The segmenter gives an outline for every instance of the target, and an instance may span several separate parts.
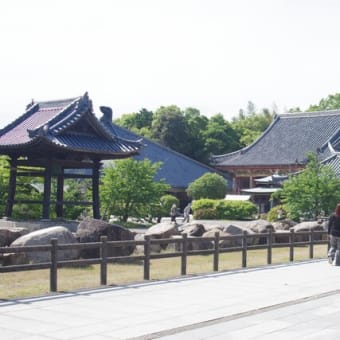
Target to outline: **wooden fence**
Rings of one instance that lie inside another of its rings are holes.
[[[188,238],[184,233],[181,238],[153,239],[146,234],[144,241],[137,241],[133,240],[125,241],[108,241],[106,236],[102,236],[100,242],[86,243],[58,244],[57,239],[51,239],[50,245],[23,246],[21,247],[0,247],[0,254],[12,253],[17,254],[28,252],[41,251],[46,251],[50,252],[50,262],[31,264],[0,266],[0,273],[42,269],[50,269],[50,292],[57,292],[57,280],[58,268],[77,265],[85,265],[100,264],[100,281],[101,285],[107,285],[107,267],[108,263],[124,261],[143,261],[144,265],[144,280],[150,280],[150,260],[157,259],[175,257],[181,257],[181,275],[187,275],[187,260],[188,256],[199,255],[213,255],[213,271],[219,271],[219,255],[222,253],[240,251],[242,259],[241,263],[243,268],[247,268],[247,254],[248,250],[261,249],[267,249],[267,264],[272,264],[272,249],[280,247],[288,247],[289,251],[289,261],[294,261],[294,247],[309,246],[309,259],[314,258],[314,246],[318,244],[328,244],[327,235],[326,231],[295,232],[291,230],[290,233],[269,232],[261,234],[249,235],[245,232],[240,235],[220,237],[217,231],[214,237],[207,238],[207,237]],[[61,250],[89,249],[90,248],[100,248],[100,258],[69,260],[58,260],[58,251]],[[109,247],[134,247],[138,245],[144,246],[144,255],[138,255],[122,256],[110,257],[107,256]],[[175,244],[175,248],[180,250],[171,252],[155,253],[151,253],[151,246],[156,244],[161,245]],[[188,250],[188,244],[192,242],[202,242],[203,240],[212,242],[213,246],[211,249],[199,250]],[[241,246],[233,246],[225,248],[220,247],[221,241],[229,241],[235,243],[239,242]],[[288,238],[288,242],[282,243],[274,243],[274,235],[276,237],[280,236]],[[265,239],[264,244],[253,245],[252,238],[258,238]],[[303,236],[307,237],[309,241],[297,241],[297,237],[301,238]]]

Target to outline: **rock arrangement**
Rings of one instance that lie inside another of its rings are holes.
[[[144,234],[137,234],[135,237],[136,240],[143,240],[146,235],[150,235],[151,239],[176,238],[181,238],[183,233],[187,235],[188,250],[198,250],[211,249],[215,246],[209,238],[214,237],[217,231],[220,237],[242,235],[244,231],[248,235],[252,236],[247,239],[248,245],[265,244],[268,239],[260,234],[268,233],[271,230],[273,234],[273,243],[288,243],[291,229],[296,233],[295,238],[295,242],[306,242],[310,239],[308,235],[298,234],[311,231],[326,231],[325,226],[318,221],[313,221],[297,223],[290,220],[280,220],[273,223],[265,220],[254,220],[248,222],[242,221],[238,224],[237,220],[231,223],[221,223],[217,221],[205,221],[202,223],[194,222],[181,225],[171,222],[160,223],[151,227]],[[242,246],[242,238],[232,238],[220,241],[220,247],[223,248]],[[160,252],[163,248],[158,245],[152,245],[151,251],[156,252]],[[319,240],[323,237],[320,235],[315,235],[314,240]],[[176,246],[176,250],[180,250],[180,246]],[[137,247],[137,250],[143,251],[143,249]],[[198,237],[203,239],[199,241],[196,240]]]
[[[187,242],[188,250],[198,250],[211,249],[215,246],[212,239],[217,231],[220,237],[242,235],[244,232],[251,237],[247,238],[249,245],[260,244],[267,242],[263,234],[272,231],[274,236],[273,243],[287,243],[292,229],[295,233],[295,241],[300,242],[309,241],[309,236],[302,233],[308,231],[322,231],[326,230],[324,225],[317,221],[302,222],[298,224],[290,220],[277,221],[272,223],[264,220],[223,222],[215,221],[200,221],[184,224],[178,224],[170,221],[154,225],[148,229],[144,233],[134,232],[117,224],[113,224],[91,218],[86,218],[78,224],[75,234],[63,226],[54,226],[30,232],[30,230],[22,227],[0,227],[0,247],[19,247],[33,245],[50,245],[51,239],[56,238],[60,244],[99,242],[102,236],[106,236],[109,241],[119,241],[130,240],[143,241],[147,234],[151,239],[162,239],[181,238],[183,234],[187,234]],[[35,251],[33,252],[0,254],[0,265],[10,265],[30,263],[42,263],[50,261],[50,251]],[[96,258],[100,256],[99,247],[79,250],[73,249],[58,250],[58,260],[71,260],[79,258]],[[144,245],[130,246],[108,247],[108,257],[125,256],[144,251]],[[166,242],[161,244],[151,244],[151,252],[158,253],[170,247],[170,245],[180,251],[181,243],[170,243]],[[242,246],[242,239],[236,237],[220,241],[220,247],[224,248]],[[315,235],[314,240],[320,240],[322,235]],[[196,238],[202,238],[199,242]]]

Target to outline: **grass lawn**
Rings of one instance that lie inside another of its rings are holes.
[[[39,296],[49,294],[49,270],[33,270],[28,271],[4,273],[0,273],[0,299],[12,299],[26,297]],[[82,289],[100,287],[100,265],[92,265],[78,268],[73,267],[67,268],[62,268],[58,270],[58,292],[67,292]],[[118,263],[108,265],[108,270],[107,281],[109,285],[119,285],[143,281],[143,262],[139,262],[134,264]],[[167,279],[180,276],[181,268],[181,262],[180,257],[176,258],[156,259],[151,260],[151,270],[150,275],[152,280],[156,280]],[[213,272],[213,255],[188,256],[187,275],[194,275]],[[219,259],[219,271],[226,271],[241,268],[241,252],[221,253]],[[248,250],[247,261],[247,267],[256,267],[266,265],[267,257],[267,250]],[[289,262],[289,248],[276,248],[272,250],[272,264],[280,264]],[[294,261],[300,261],[309,259],[309,247],[295,247],[294,252]],[[316,245],[314,248],[314,259],[326,258],[327,254],[327,245]]]

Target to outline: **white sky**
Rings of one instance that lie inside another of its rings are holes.
[[[115,118],[124,113],[137,112],[143,107],[153,111],[162,105],[176,105],[181,108],[194,107],[207,116],[221,112],[228,120],[237,115],[240,108],[246,108],[248,100],[252,101],[258,109],[276,104],[280,112],[295,105],[304,109],[330,94],[340,92],[340,1],[335,0],[4,0],[0,2],[0,129],[25,112],[25,106],[33,99],[37,101],[76,97],[88,91],[97,113],[100,105],[112,106]]]

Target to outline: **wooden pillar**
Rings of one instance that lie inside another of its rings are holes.
[[[57,191],[56,195],[57,200],[56,207],[56,214],[57,218],[62,218],[63,216],[63,207],[64,193],[63,188],[64,190],[64,171],[62,168],[62,173],[57,176]]]
[[[42,218],[45,219],[49,219],[50,217],[50,210],[51,190],[51,183],[52,167],[50,162],[46,167],[45,169],[44,180],[44,190],[43,209]]]
[[[99,169],[101,165],[102,164],[98,161],[94,161],[94,165],[92,171],[92,196],[93,214],[93,218],[98,219],[100,219],[100,209],[99,190]]]
[[[12,214],[15,196],[16,190],[17,169],[17,158],[13,158],[9,161],[10,165],[10,170],[9,185],[7,201],[5,212],[5,216],[8,217],[12,217]]]

